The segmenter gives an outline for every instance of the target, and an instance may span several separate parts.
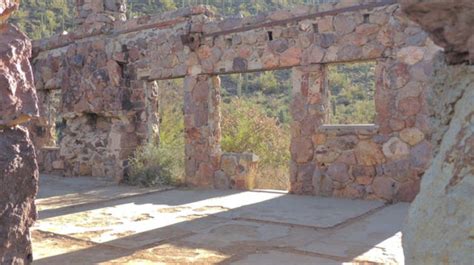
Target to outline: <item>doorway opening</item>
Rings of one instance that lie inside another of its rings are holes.
[[[181,185],[184,181],[185,141],[184,136],[183,91],[183,79],[158,80],[150,86],[156,86],[158,94],[158,100],[152,104],[158,105],[150,108],[152,113],[148,113],[155,116],[149,120],[153,121],[157,124],[148,124],[151,128],[149,133],[148,142],[139,147],[130,160],[130,170],[128,178],[130,184],[145,186],[167,186],[171,185],[176,186]]]
[[[222,82],[222,118],[221,123],[222,133],[221,148],[224,153],[250,153],[258,156],[258,165],[252,173],[253,189],[289,190],[289,169],[290,153],[289,149],[291,135],[290,130],[291,116],[289,112],[289,107],[291,99],[291,70],[275,70],[263,72],[230,74],[221,76]]]

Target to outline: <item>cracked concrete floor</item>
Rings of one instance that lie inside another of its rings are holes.
[[[106,182],[90,178],[62,178],[50,176],[41,176],[40,191],[38,198],[39,218],[32,231],[35,264],[261,264],[403,264],[403,254],[401,246],[401,226],[407,213],[408,204],[385,205],[380,202],[299,196],[278,192],[221,191],[212,190],[142,189],[133,187],[112,185]]]

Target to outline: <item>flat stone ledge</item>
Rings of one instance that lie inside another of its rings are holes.
[[[374,134],[378,133],[379,127],[378,125],[372,124],[336,124],[338,125],[325,124],[318,128],[318,132],[329,133],[344,133],[365,134]]]
[[[43,151],[59,151],[60,149],[60,147],[58,146],[49,146],[45,147],[41,147],[40,150]]]

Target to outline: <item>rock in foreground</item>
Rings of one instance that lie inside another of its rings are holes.
[[[30,228],[36,219],[36,210],[34,202],[38,187],[38,169],[34,147],[29,137],[28,131],[19,125],[28,121],[38,113],[37,100],[29,58],[31,54],[31,44],[28,38],[12,25],[4,24],[6,20],[17,7],[19,1],[1,1],[0,6],[0,264],[30,264],[33,259],[30,235]]]
[[[38,185],[38,173],[35,152],[32,143],[29,138],[27,130],[22,128],[17,127],[12,129],[8,128],[0,132],[0,238],[0,264],[29,264],[32,260],[32,253],[29,230],[36,219],[36,211],[34,201]]]
[[[432,81],[433,92],[431,106],[435,131],[433,140],[436,155],[430,167],[422,178],[421,191],[411,206],[407,222],[404,228],[403,245],[407,264],[453,264],[462,265],[473,264],[474,251],[474,119],[474,55],[474,2],[467,0],[452,1],[448,0],[402,0],[403,11],[413,20],[419,23],[431,36],[436,43],[444,48],[448,65],[438,65]]]

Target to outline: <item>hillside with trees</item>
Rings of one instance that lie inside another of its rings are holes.
[[[200,5],[207,5],[211,6],[215,9],[216,13],[225,16],[248,16],[262,12],[266,12],[282,8],[288,8],[300,5],[313,5],[324,2],[333,2],[338,0],[128,0],[128,17],[137,17],[143,15],[163,12],[173,10],[184,7]],[[22,0],[20,9],[12,19],[12,22],[17,25],[33,39],[45,38],[57,33],[74,29],[75,0]]]

